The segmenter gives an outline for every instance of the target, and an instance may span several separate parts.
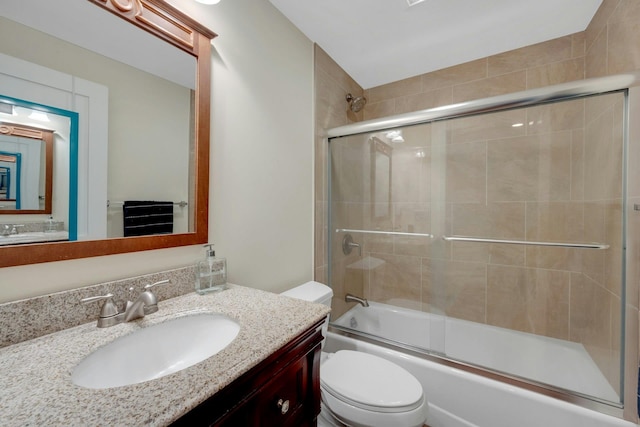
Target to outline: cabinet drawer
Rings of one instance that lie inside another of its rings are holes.
[[[304,357],[293,362],[280,373],[269,381],[255,398],[255,406],[251,405],[255,411],[257,425],[264,426],[299,426],[304,415],[304,406],[307,402],[309,394],[309,382],[310,376],[308,359]]]

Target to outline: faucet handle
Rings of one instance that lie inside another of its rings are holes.
[[[120,314],[117,306],[113,300],[113,294],[109,293],[105,295],[89,297],[81,299],[80,302],[84,304],[101,301],[105,301],[101,308],[99,317],[98,322],[98,327],[102,327],[111,326],[114,324],[118,323],[118,319],[115,317]]]
[[[89,297],[80,300],[81,303],[85,304],[104,300],[105,302],[102,306],[100,314],[101,318],[114,316],[118,314],[118,309],[116,305],[112,299],[114,294],[109,293],[105,295]]]
[[[170,283],[171,281],[170,279],[167,279],[160,281],[150,284],[145,285],[144,288],[146,290],[156,286]]]
[[[148,292],[150,297],[148,303],[144,307],[144,311],[145,315],[153,313],[158,311],[157,300],[155,293],[151,292],[151,288],[160,285],[171,283],[171,279],[167,279],[150,284],[144,285],[145,292]]]

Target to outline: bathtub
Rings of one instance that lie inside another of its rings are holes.
[[[340,329],[347,328],[424,349],[432,348],[439,352],[446,351],[447,357],[502,371],[514,376],[521,376],[572,390],[581,389],[582,393],[597,391],[597,397],[618,401],[618,396],[609,385],[581,345],[440,316],[373,302],[366,308],[356,306],[335,321],[327,336],[325,351],[332,352],[342,349],[352,349],[377,355],[393,361],[408,370],[421,382],[428,400],[430,412],[428,423],[430,427],[528,427],[552,426],[573,427],[637,427],[635,424],[567,402],[426,359],[365,340],[341,333]],[[509,349],[524,349],[531,358],[509,357]]]

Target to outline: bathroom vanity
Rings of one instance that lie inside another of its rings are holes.
[[[171,425],[176,426],[243,426],[312,426],[320,410],[320,382],[319,375],[321,334],[319,330],[321,322],[300,335],[221,391],[210,398]]]
[[[146,425],[156,426],[239,425],[246,426],[259,425],[296,426],[315,425],[315,419],[320,409],[319,370],[321,335],[319,328],[329,311],[327,307],[249,288],[235,286],[222,292],[202,296],[192,293],[159,302],[159,311],[137,320],[106,328],[97,328],[95,321],[11,345],[0,349],[0,416],[3,426],[22,425]],[[147,327],[180,317],[201,313],[219,313],[235,320],[241,328],[234,340],[220,352],[197,364],[161,378],[126,386],[101,389],[90,389],[75,385],[71,379],[72,370],[91,353],[118,338]]]

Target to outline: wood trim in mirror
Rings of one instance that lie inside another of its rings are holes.
[[[6,267],[107,255],[200,244],[208,242],[209,161],[211,68],[211,39],[217,35],[183,13],[161,0],[87,0],[110,11],[122,18],[195,56],[197,60],[197,69],[195,99],[195,190],[194,212],[195,218],[195,232],[191,233],[145,236],[83,241],[17,245],[0,247],[0,267]],[[183,41],[191,40],[190,44]]]
[[[12,210],[3,209],[0,213],[3,214],[52,214],[53,162],[53,131],[29,126],[3,122],[0,122],[0,134],[29,138],[43,141],[45,145],[45,205],[43,210],[32,210],[28,209]]]

